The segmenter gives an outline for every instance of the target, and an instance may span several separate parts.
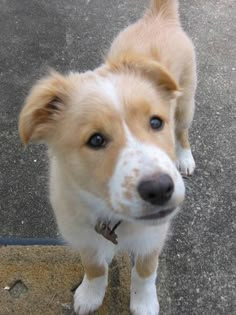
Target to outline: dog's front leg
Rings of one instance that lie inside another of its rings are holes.
[[[94,311],[98,309],[101,305],[103,301],[108,281],[108,265],[105,258],[102,254],[94,250],[84,250],[80,252],[80,254],[85,273],[83,280],[81,284],[77,289],[74,296],[74,309],[76,314],[83,315],[89,314]]]
[[[157,296],[156,287],[156,273],[158,265],[158,251],[154,251],[148,255],[144,256],[136,256],[135,264],[132,270],[131,287],[131,295],[130,308],[133,315],[159,315],[159,304]]]

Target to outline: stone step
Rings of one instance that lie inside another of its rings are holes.
[[[74,314],[72,305],[73,301],[73,292],[81,282],[83,277],[83,270],[78,253],[66,246],[2,246],[0,249],[0,315],[70,315]],[[102,315],[129,315],[129,309],[130,261],[128,255],[116,257],[111,264],[109,278],[109,283],[105,298],[103,305],[95,314]]]

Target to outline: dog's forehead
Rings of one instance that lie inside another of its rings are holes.
[[[112,78],[99,78],[97,81],[97,85],[98,89],[100,89],[105,96],[110,99],[112,107],[113,105],[114,107],[114,108],[120,112],[121,110],[121,101],[119,96],[118,93],[116,82],[113,78],[113,81]]]
[[[138,114],[143,115],[156,114],[161,113],[165,116],[169,116],[169,106],[165,106],[170,102],[166,98],[162,91],[156,86],[152,83],[138,75],[130,74],[111,74],[110,76],[98,79],[98,88],[102,90],[103,95],[111,100],[110,104],[115,110],[119,112],[123,119],[130,119],[134,115]]]
[[[110,73],[106,76],[102,76],[94,73],[80,82],[80,86],[75,90],[72,96],[73,107],[72,108],[72,113],[84,124],[92,124],[96,121],[96,126],[106,127],[115,122],[116,123],[126,122],[128,125],[133,124],[141,126],[140,120],[147,119],[149,118],[147,117],[155,114],[162,113],[167,111],[168,106],[162,106],[162,101],[155,88],[152,84],[141,78],[125,74],[116,74]]]
[[[123,74],[109,74],[108,76],[104,77],[97,75],[92,85],[88,85],[87,87],[89,90],[90,98],[93,94],[97,94],[97,97],[103,100],[103,105],[109,105],[111,108],[120,113],[123,117],[126,116],[127,112],[131,112],[135,109],[141,112],[147,110],[148,106],[150,108],[153,103],[157,103],[160,98],[156,90],[151,83],[144,80],[138,76]]]

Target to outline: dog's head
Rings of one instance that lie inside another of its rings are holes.
[[[65,175],[78,187],[78,192],[83,193],[95,200],[102,201],[105,209],[110,209],[109,215],[126,219],[150,222],[162,222],[172,217],[183,200],[185,191],[183,181],[174,163],[175,157],[174,118],[175,100],[179,93],[179,88],[174,80],[167,71],[156,62],[134,57],[122,59],[115,63],[110,62],[93,72],[87,72],[83,74],[71,73],[66,76],[53,72],[47,77],[38,82],[33,88],[20,115],[19,129],[22,141],[26,144],[30,141],[43,141],[48,144]]]

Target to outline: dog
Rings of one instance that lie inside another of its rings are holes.
[[[77,289],[74,296],[74,308],[76,313],[82,315],[95,311],[102,304],[108,281],[108,267],[115,253],[122,250],[132,253],[134,260],[131,277],[131,286],[130,309],[133,315],[156,315],[160,312],[155,282],[159,256],[167,236],[171,220],[177,213],[185,197],[185,188],[181,173],[188,176],[194,172],[195,164],[191,151],[188,136],[194,112],[194,98],[196,87],[196,68],[194,48],[192,42],[183,30],[180,23],[177,0],[153,0],[149,8],[141,19],[121,32],[114,40],[103,64],[93,71],[83,73],[71,72],[65,75],[53,71],[46,77],[38,81],[29,93],[19,117],[19,134],[25,146],[32,141],[47,143],[49,149],[50,169],[50,199],[61,234],[70,244],[79,250],[85,273],[82,283]]]

